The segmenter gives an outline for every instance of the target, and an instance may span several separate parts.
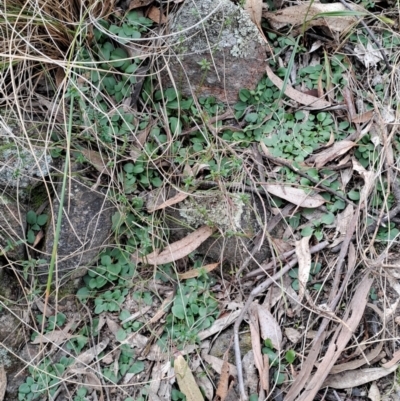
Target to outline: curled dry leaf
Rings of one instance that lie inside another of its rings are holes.
[[[330,161],[335,159],[340,156],[346,153],[355,146],[355,142],[344,140],[335,143],[332,147],[321,152],[315,157],[315,163],[317,168],[320,168]]]
[[[278,197],[286,200],[291,203],[301,207],[310,208],[317,208],[325,203],[325,199],[321,196],[317,194],[306,194],[302,189],[289,186],[280,185],[274,184],[263,184],[263,186],[269,193]]]
[[[331,106],[331,103],[322,99],[311,96],[298,91],[291,86],[290,85],[286,85],[284,92],[285,95],[299,103],[309,107],[316,110],[325,108]],[[269,66],[267,66],[266,69],[268,77],[274,84],[276,86],[281,90],[284,86],[284,82],[275,74],[273,72]],[[293,8],[292,6],[287,8]]]
[[[322,4],[318,1],[314,1],[310,6],[310,2],[303,2],[301,5],[288,7],[282,10],[274,12],[263,12],[263,17],[266,18],[273,28],[277,30],[287,25],[300,26],[304,26],[308,29],[314,26],[327,26],[331,31],[341,32],[345,31],[358,22],[358,21],[355,15],[345,16],[325,17],[317,15],[322,13],[343,12],[349,12],[342,3]],[[352,4],[353,10],[357,11],[361,14],[366,12],[363,7]]]
[[[200,390],[188,365],[186,361],[182,355],[179,355],[175,360],[174,365],[175,377],[178,383],[179,388],[182,393],[185,394],[187,401],[203,401],[204,399]]]
[[[207,354],[204,350],[201,355],[202,355],[202,359],[210,365],[213,369],[213,370],[219,374],[222,374],[222,370],[224,362],[223,360],[214,356]],[[237,370],[236,366],[229,363],[229,369],[230,375],[231,375],[235,378],[237,378]]]
[[[141,261],[151,265],[160,265],[172,262],[180,259],[188,255],[195,250],[208,238],[212,235],[214,229],[207,226],[202,226],[181,240],[175,242],[171,244],[165,249],[162,252],[156,251],[148,255],[141,259],[137,255],[133,255],[132,258],[137,261]]]
[[[142,7],[144,7],[154,2],[154,0],[131,0],[129,4],[128,10],[130,11],[130,10]]]
[[[107,168],[107,160],[105,160],[103,156],[98,152],[93,150],[87,149],[80,149],[79,152],[81,152],[89,162],[91,164],[95,167],[97,171],[104,174],[111,175],[111,171],[110,170],[108,166]]]
[[[178,279],[183,280],[198,277],[200,273],[204,271],[208,273],[215,269],[221,263],[217,263],[209,264],[196,269],[193,269],[187,272],[178,274]]]
[[[297,330],[293,328],[289,327],[288,327],[284,329],[285,335],[289,340],[291,342],[294,344],[298,342],[302,336],[302,334]]]
[[[281,350],[282,342],[282,333],[280,327],[278,323],[270,312],[266,308],[264,305],[258,305],[257,308],[260,331],[261,337],[263,340],[270,339],[273,345],[276,350]]]
[[[307,236],[296,242],[296,254],[298,261],[298,270],[299,292],[299,302],[301,302],[304,296],[305,291],[307,283],[309,278],[311,266],[311,255],[309,245],[309,241],[312,236]]]

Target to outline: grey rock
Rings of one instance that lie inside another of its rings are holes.
[[[57,270],[57,278],[64,281],[79,278],[85,274],[89,265],[93,261],[108,242],[112,226],[112,216],[116,209],[103,193],[93,190],[74,178],[68,188],[65,201],[57,252],[58,257]],[[55,222],[49,222],[44,248],[44,256],[48,261],[52,252],[54,240],[54,228]],[[39,280],[42,282],[47,282],[48,265],[38,266]],[[61,184],[53,202],[53,215],[58,217]]]
[[[193,92],[198,95],[213,96],[225,103],[233,103],[237,101],[239,90],[243,88],[253,88],[265,73],[266,47],[263,39],[256,26],[251,20],[248,14],[239,6],[234,4],[229,0],[187,0],[172,20],[169,35],[166,41],[167,46],[171,49],[170,55],[166,57],[168,68],[164,68],[162,77],[164,87],[172,86],[173,80],[178,88],[185,96],[191,96]]]
[[[22,203],[4,194],[0,196],[0,254],[6,255],[8,259],[15,260],[21,260],[25,258],[25,247],[24,243],[26,223],[26,209]]]
[[[217,228],[214,235],[202,244],[195,252],[214,261],[224,261],[238,267],[247,259],[254,245],[254,240],[261,228],[264,218],[264,209],[259,199],[246,194],[241,194],[228,192],[222,193],[216,189],[209,191],[197,191],[182,202],[166,209],[166,223],[170,231],[170,242],[175,242],[185,237],[195,229],[203,225],[209,225]],[[260,262],[264,261],[270,254],[269,246],[265,243],[259,251],[254,254],[255,261]],[[252,262],[248,265],[252,267],[257,262]]]

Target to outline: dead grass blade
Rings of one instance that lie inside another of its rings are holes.
[[[299,103],[309,107],[315,110],[322,109],[331,106],[331,103],[323,99],[317,98],[298,91],[289,85],[286,85],[284,92],[285,95]],[[274,84],[278,89],[282,90],[283,86],[283,81],[275,74],[273,72],[269,66],[267,66],[266,69],[268,77]],[[289,9],[294,7],[288,7]]]
[[[373,280],[366,276],[358,285],[352,300],[346,311],[346,316],[351,316],[345,320],[342,325],[337,328],[328,347],[327,351],[322,361],[319,365],[317,371],[305,387],[304,392],[295,400],[300,401],[313,401],[320,388],[325,385],[324,382],[336,361],[340,356],[357,327],[363,315],[363,313],[367,303],[367,299]],[[345,374],[348,375],[349,371]]]
[[[187,401],[203,401],[204,399],[200,390],[188,365],[182,355],[180,355],[175,359],[174,366],[175,376],[179,386],[180,390],[186,397]]]

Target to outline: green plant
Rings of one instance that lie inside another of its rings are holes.
[[[73,400],[74,401],[87,401],[87,400],[86,396],[88,391],[86,387],[79,387],[77,390],[76,394]]]
[[[127,251],[117,248],[112,249],[107,249],[100,255],[97,267],[90,269],[84,279],[86,286],[89,290],[100,289],[104,287],[105,285],[113,283],[118,283],[121,285],[125,285],[127,280],[131,280],[135,273],[135,266],[130,260],[130,256]],[[80,296],[84,295],[81,291]]]
[[[56,314],[58,315],[54,315],[47,317],[41,314],[36,315],[35,317],[39,325],[44,327],[44,334],[50,333],[51,332],[57,329],[60,329],[65,323],[66,319],[66,315],[60,312]],[[33,332],[31,336],[32,341],[37,337],[39,333],[37,332]]]
[[[120,309],[122,304],[125,300],[126,295],[128,294],[129,290],[126,288],[120,289],[118,288],[114,290],[109,290],[101,294],[94,300],[95,305],[95,309],[94,311],[97,315],[103,312],[118,312]]]
[[[36,236],[36,233],[42,229],[46,224],[48,219],[48,215],[46,214],[42,214],[38,215],[33,211],[32,210],[27,213],[26,218],[28,225],[27,237],[27,241],[31,244],[33,244],[35,240]]]
[[[281,358],[279,354],[276,352],[274,347],[270,339],[266,339],[264,342],[264,346],[262,349],[262,354],[268,355],[269,361],[269,365],[273,372],[274,381],[276,385],[280,385],[284,383],[287,379],[287,365],[293,363],[296,357],[295,351],[291,349],[286,352],[284,358]]]
[[[121,352],[118,360],[117,369],[115,362],[102,370],[103,376],[111,382],[117,384],[126,373],[138,374],[144,370],[144,362],[142,361],[135,360],[135,351],[127,344],[122,344],[120,348]]]
[[[297,291],[299,290],[298,269],[299,268],[294,268],[289,271],[289,276],[294,279],[293,280],[291,285],[293,289]],[[310,281],[315,278],[313,276],[317,276],[321,269],[321,263],[316,263],[312,262],[308,280],[309,281]],[[319,284],[314,284],[313,288],[318,291],[323,287]]]
[[[200,331],[210,327],[215,320],[218,314],[218,303],[214,298],[209,288],[211,280],[207,275],[203,274],[196,278],[189,279],[179,285],[171,310],[171,313],[167,315],[165,332],[160,341],[161,345],[165,346],[168,339],[174,342],[179,347],[187,343],[193,343],[197,341],[197,335]]]
[[[49,358],[45,358],[39,365],[38,367],[30,366],[28,368],[30,375],[19,387],[18,392],[18,401],[28,401],[40,399],[49,395],[51,397],[56,393],[62,380],[62,376],[68,366],[73,362],[73,358],[61,357],[60,361],[57,363],[52,362]]]

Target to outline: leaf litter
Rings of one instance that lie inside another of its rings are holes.
[[[371,328],[363,326],[362,321],[368,310],[368,299],[375,283],[360,261],[368,265],[373,253],[386,252],[378,247],[371,249],[371,254],[364,254],[368,240],[363,236],[372,217],[377,221],[387,215],[389,206],[376,199],[378,182],[384,175],[372,162],[374,150],[383,152],[382,159],[389,158],[390,148],[397,146],[389,129],[394,120],[389,106],[385,105],[389,117],[381,119],[383,133],[377,135],[372,147],[362,139],[369,134],[369,127],[376,126],[377,109],[365,111],[357,107],[351,96],[360,90],[351,79],[339,97],[335,97],[332,83],[322,81],[322,72],[318,80],[318,97],[303,92],[298,84],[288,85],[267,65],[266,70],[271,83],[281,91],[294,113],[303,111],[303,106],[315,113],[324,113],[332,107],[346,105],[349,112],[347,118],[339,110],[335,115],[336,128],[343,121],[356,124],[357,137],[340,138],[331,133],[324,145],[311,151],[311,159],[303,161],[288,160],[294,171],[304,171],[323,183],[332,184],[332,191],[358,193],[358,209],[350,203],[335,211],[335,227],[323,226],[321,240],[295,232],[297,238],[275,238],[286,243],[285,251],[280,250],[267,261],[274,271],[261,268],[262,284],[251,277],[239,284],[242,295],[238,296],[229,280],[216,269],[223,261],[195,267],[191,263],[187,270],[176,274],[175,288],[208,272],[220,280],[220,309],[224,304],[224,298],[237,297],[239,308],[221,315],[207,328],[198,333],[199,346],[185,344],[180,355],[174,358],[174,368],[167,360],[170,356],[157,343],[176,292],[169,284],[164,284],[169,291],[155,292],[160,299],[151,306],[143,307],[141,315],[132,315],[117,323],[115,316],[105,316],[103,329],[112,339],[113,353],[108,352],[110,341],[101,341],[79,355],[69,371],[87,375],[88,383],[98,388],[102,383],[94,373],[82,371],[95,361],[120,359],[122,345],[128,345],[138,350],[137,361],[157,361],[146,378],[151,384],[150,397],[171,399],[171,391],[178,388],[190,400],[203,400],[200,377],[205,372],[190,368],[195,352],[202,348],[201,356],[219,376],[214,382],[215,394],[207,383],[208,400],[213,395],[224,401],[230,388],[239,382],[238,391],[243,400],[249,397],[240,387],[243,373],[239,363],[228,360],[227,350],[222,359],[209,354],[209,339],[216,340],[222,332],[246,315],[249,324],[238,325],[241,330],[250,330],[252,356],[258,373],[259,389],[263,389],[265,398],[273,396],[269,389],[280,387],[285,395],[285,400],[312,401],[322,394],[319,390],[327,387],[340,390],[364,385],[382,379],[396,370],[400,359],[398,350],[391,348],[391,355],[382,350],[385,338],[376,332],[376,341],[360,343],[361,339],[371,335]],[[262,1],[247,0],[244,7],[258,27],[262,16],[277,30],[287,25],[306,28],[322,26],[333,32],[342,33],[354,28],[365,10],[359,5],[352,14],[341,4],[306,3],[272,12],[262,10]],[[267,172],[268,182],[260,181],[257,191],[265,190],[269,195],[295,206],[290,215],[282,217],[286,225],[306,219],[301,213],[306,209],[316,209],[319,213],[309,219],[317,224],[319,219],[338,200],[325,194],[317,184],[305,190],[296,179],[282,180],[282,167],[270,156],[271,168]],[[138,264],[157,266],[173,264],[191,256],[216,230],[204,225],[181,240],[145,255],[134,253],[131,260]],[[371,40],[353,46],[354,53],[367,69],[379,66],[383,58]],[[148,204],[148,212],[154,214],[183,201],[189,193],[182,191],[168,198],[162,193],[155,202]],[[131,0],[129,10],[143,8],[156,23],[165,23],[167,18],[153,1]],[[67,325],[64,329],[40,334],[33,343],[60,344],[71,339]],[[83,150],[87,160],[99,173],[112,176],[108,162],[99,152]],[[137,320],[144,324],[154,336],[132,333],[122,341],[116,341],[122,327]],[[284,384],[277,381],[276,368],[263,349],[266,343],[271,342],[288,379]],[[280,280],[296,266],[298,271],[299,292],[287,287]],[[143,147],[149,139],[149,130],[144,130],[131,153],[132,161],[137,162]],[[257,297],[264,295],[269,286],[276,290],[272,304],[260,304]],[[399,183],[387,179],[382,186],[387,200]],[[388,280],[392,305],[397,305],[398,299],[396,280]],[[141,373],[127,373],[122,380],[137,385]],[[312,51],[325,50],[326,36],[322,35],[320,41],[311,44]],[[285,352],[294,350],[300,358],[289,364],[284,359]],[[209,165],[201,162],[193,176],[208,173]],[[322,263],[322,273],[312,274],[311,264]],[[379,397],[374,382],[370,387],[370,398]],[[326,250],[339,245],[342,251],[339,256]],[[280,55],[278,61],[282,67],[287,67],[288,59]],[[390,361],[377,368],[376,360],[383,357]],[[353,225],[358,212],[361,216],[358,231]],[[323,243],[322,238],[327,243],[313,254],[310,249]],[[342,174],[341,163],[351,165],[346,174]],[[335,168],[339,169],[338,179],[329,182],[330,177],[335,175]],[[290,301],[299,307],[300,314],[296,315]],[[329,41],[330,45],[341,49],[339,42]],[[360,246],[355,250],[349,245],[351,240]],[[299,327],[295,326],[295,316],[301,316]],[[363,274],[355,274],[356,261]],[[399,199],[393,199],[390,206],[395,208]],[[292,247],[291,255],[280,258]],[[296,64],[290,66],[296,76]],[[114,370],[121,367],[116,360]],[[387,227],[381,223],[379,230]],[[325,72],[331,67],[324,65]]]

